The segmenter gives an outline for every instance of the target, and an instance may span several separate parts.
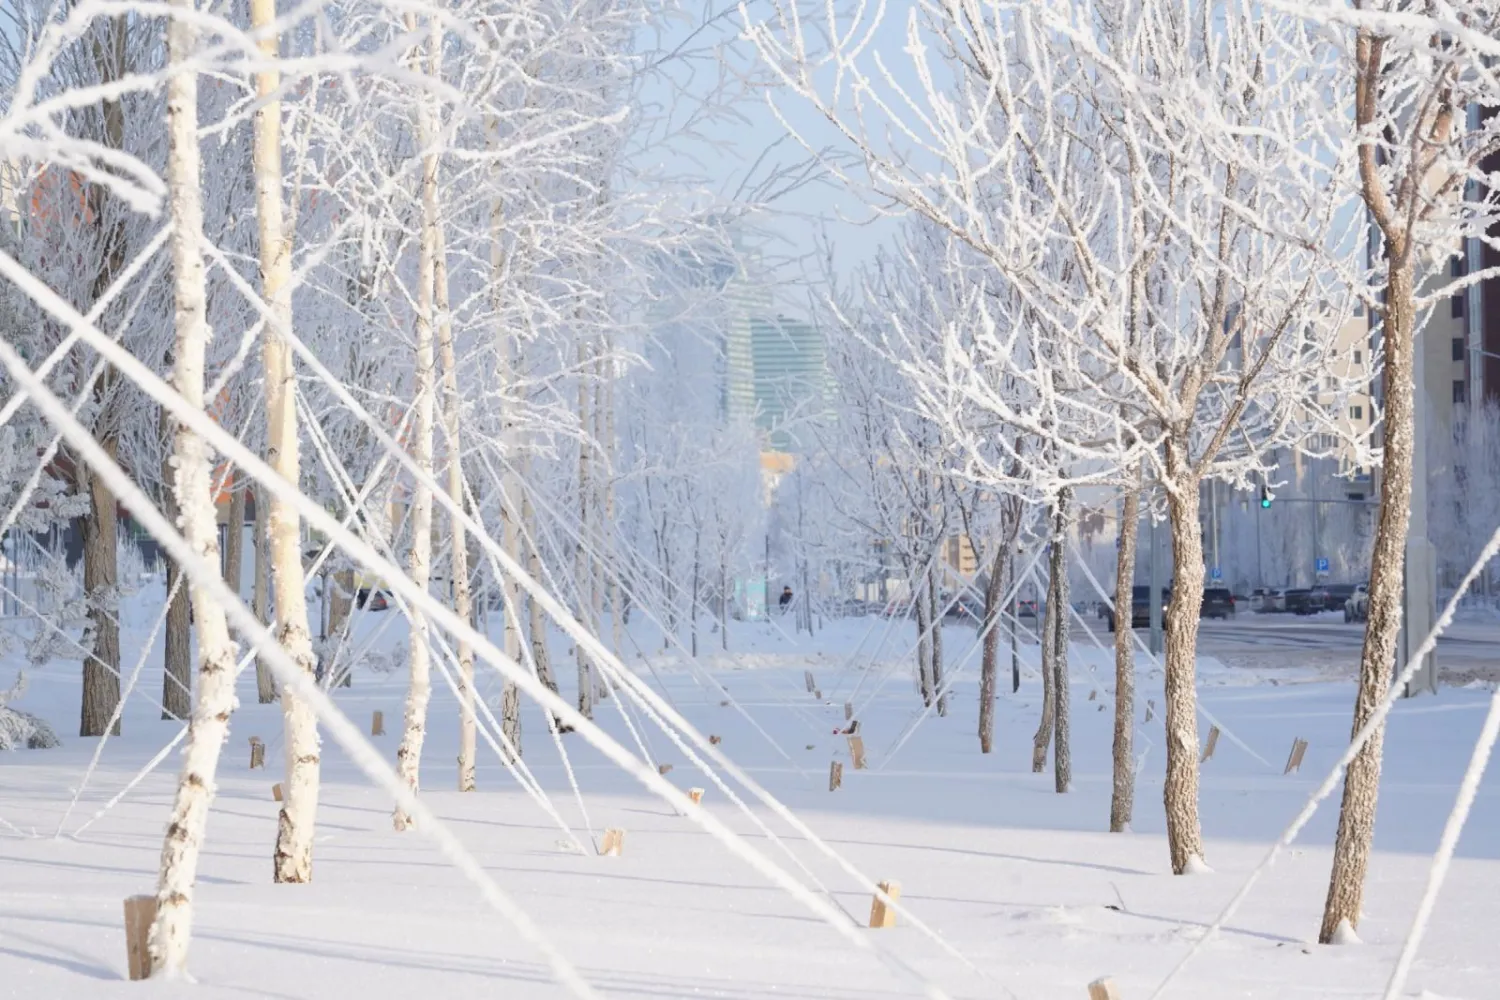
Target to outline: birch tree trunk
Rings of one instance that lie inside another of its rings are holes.
[[[606,483],[610,474],[608,463],[610,456],[606,450],[604,427],[604,386],[606,379],[606,359],[610,351],[607,337],[594,359],[594,372],[595,378],[592,409],[593,435],[596,446],[593,457],[595,467],[592,478],[594,495],[592,528],[589,536],[592,540],[589,564],[590,630],[594,636],[602,638],[602,615],[605,584],[605,567],[604,558],[607,528],[604,521]],[[603,676],[602,669],[591,665],[590,676],[593,682],[596,704],[609,698],[609,687]]]
[[[85,473],[90,502],[90,514],[84,521],[84,589],[88,597],[87,626],[89,655],[83,662],[83,690],[80,737],[103,736],[121,697],[119,628],[117,618],[117,526],[115,497],[98,476]],[[111,432],[99,442],[112,461],[118,457],[118,436]],[[120,735],[120,722],[117,718],[109,731],[111,735]]]
[[[436,257],[439,238],[437,186],[438,157],[430,151],[424,156],[422,171],[422,223],[420,243],[418,306],[415,323],[416,343],[414,403],[416,413],[413,458],[420,473],[430,477],[433,466],[434,398],[434,305]],[[397,754],[399,775],[414,792],[419,788],[420,764],[430,692],[430,625],[425,615],[413,607],[410,611],[409,656],[410,674],[402,740]],[[414,483],[410,522],[411,538],[407,564],[408,575],[416,587],[426,592],[430,579],[433,493],[425,478]],[[421,95],[418,108],[419,148],[429,149],[436,131],[429,97]],[[430,74],[436,76],[440,55],[440,31],[434,24],[430,29]],[[398,806],[392,818],[396,831],[409,830],[414,820]],[[406,14],[407,31],[414,33],[418,27],[414,14]]]
[[[514,412],[516,404],[507,399],[502,405],[502,447],[504,462],[501,477],[502,544],[507,554],[520,566],[525,558],[521,544],[522,524],[528,520],[523,502],[523,485],[516,469],[517,462],[526,463],[520,454],[520,439]],[[522,661],[522,616],[520,591],[515,579],[501,574],[495,582],[501,589],[504,612],[502,616],[503,646],[506,656],[518,663]],[[504,316],[503,287],[505,269],[504,206],[498,196],[490,207],[490,260],[492,305],[497,318]],[[515,391],[520,358],[519,341],[505,325],[497,322],[496,350],[500,365],[500,395]],[[514,682],[507,677],[503,682],[500,714],[502,734],[518,756],[522,753],[519,691]],[[492,117],[487,123],[491,147],[498,151],[503,142],[498,121]],[[540,658],[535,667],[550,677],[543,644]],[[540,567],[528,566],[528,572],[534,574]]]
[[[1000,632],[999,623],[1001,604],[1009,584],[1009,556],[1014,542],[1008,538],[1003,538],[992,561],[990,575],[985,594],[985,605],[981,628],[984,634],[981,656],[980,699],[978,734],[982,753],[991,753],[993,748],[994,714],[997,695],[997,674]]]
[[[184,976],[192,928],[192,905],[199,857],[215,787],[216,770],[233,706],[237,650],[229,634],[223,608],[203,586],[192,586],[191,593],[199,643],[199,685],[180,776],[162,850],[157,889],[157,913],[147,941],[153,974],[167,979]],[[175,388],[190,405],[203,410],[205,356],[208,337],[204,271],[200,249],[202,226],[196,73],[177,71],[167,81],[169,140],[168,176],[173,218],[172,247],[175,302]],[[181,529],[189,547],[212,564],[219,558],[210,450],[199,437],[180,425],[175,429],[173,490],[181,517]],[[174,16],[167,25],[169,60],[179,66],[191,54],[195,33],[191,20]],[[171,0],[173,6],[191,11],[194,0]]]
[[[256,486],[256,508],[253,535],[255,541],[254,566],[253,611],[259,621],[270,624],[270,587],[271,559],[268,491],[264,487]],[[261,656],[256,657],[256,679],[258,703],[269,704],[278,699],[274,677],[268,664]]]
[[[1114,632],[1115,678],[1115,712],[1112,756],[1113,770],[1110,827],[1112,833],[1128,832],[1132,821],[1135,774],[1133,744],[1135,701],[1135,683],[1133,637],[1133,586],[1138,530],[1140,496],[1138,487],[1125,495],[1119,533],[1119,544],[1115,585]]]
[[[1054,645],[1053,669],[1054,673],[1054,737],[1055,791],[1060,794],[1068,792],[1071,785],[1070,724],[1070,682],[1068,670],[1068,650],[1070,598],[1066,553],[1067,546],[1068,507],[1072,490],[1065,487],[1060,491],[1057,506],[1053,556],[1053,571],[1057,612],[1053,617],[1054,633],[1049,639]]]
[[[241,594],[244,559],[244,539],[243,532],[246,512],[247,498],[245,486],[234,482],[238,475],[232,471],[228,483],[231,490],[227,519],[225,549],[224,578],[236,595]]]
[[[324,679],[329,686],[351,687],[353,666],[348,655],[351,649],[350,636],[356,584],[356,572],[352,569],[343,569],[329,576],[329,634],[335,641],[332,663],[333,674]]]
[[[1041,671],[1043,683],[1043,700],[1041,717],[1033,742],[1033,772],[1038,774],[1044,771],[1049,747],[1054,733],[1054,693],[1056,644],[1054,640],[1058,608],[1056,598],[1057,564],[1055,554],[1050,561],[1044,613],[1040,634],[1041,656]]]
[[[1205,574],[1199,518],[1199,481],[1192,472],[1187,457],[1186,434],[1167,441],[1167,472],[1174,482],[1168,492],[1168,512],[1172,530],[1173,574],[1171,597],[1165,618],[1165,717],[1167,765],[1164,791],[1169,849],[1174,874],[1187,874],[1203,864],[1204,854],[1198,805],[1199,751],[1196,712],[1196,643]]]
[[[191,644],[192,626],[188,588],[178,583],[183,575],[176,561],[163,552],[166,569],[166,594],[168,598],[163,637],[164,661],[162,701],[162,719],[187,720],[192,712],[191,684],[192,664]],[[175,495],[175,469],[181,457],[176,454],[175,439],[173,450],[163,458],[161,470],[163,487],[162,508],[169,520],[180,525],[182,514]],[[163,409],[161,416],[161,427],[168,435],[175,435],[177,426]]]
[[[256,73],[257,94],[264,102],[254,117],[254,164],[263,297],[269,305],[272,320],[262,335],[267,418],[267,462],[285,483],[296,489],[301,481],[293,364],[285,333],[292,329],[291,240],[283,218],[281,144],[280,72],[273,65]],[[287,774],[274,855],[274,878],[277,883],[305,883],[311,880],[312,850],[319,790],[320,748],[315,718],[309,706],[288,689],[282,691]],[[311,683],[317,670],[308,624],[298,516],[294,507],[262,490],[266,500],[271,578],[279,643]],[[264,58],[277,59],[279,44],[273,30],[276,0],[251,0],[251,23],[262,35],[259,45]]]
[[[588,442],[591,430],[586,373],[590,370],[587,346],[581,342],[578,347],[578,418],[581,434],[579,447],[578,474],[580,513],[579,538],[575,553],[575,587],[577,591],[577,620],[587,627],[592,603],[592,580],[588,549],[592,511],[590,500],[590,448]],[[578,684],[577,706],[581,715],[590,720],[593,716],[593,681],[589,660],[581,644],[575,643]]]
[[[690,646],[691,654],[695,659],[699,653],[698,636],[698,605],[697,598],[700,587],[701,545],[702,528],[701,523],[695,526],[694,543],[694,561],[689,602],[690,620]]]
[[[918,633],[917,660],[920,692],[924,706],[930,706],[933,700],[932,655],[932,647],[929,618],[927,605],[928,597],[927,581],[923,576],[912,579],[910,586],[914,615]]]
[[[107,485],[78,462],[80,491],[87,491],[91,511],[84,521],[83,582],[87,605],[88,656],[83,662],[80,737],[104,736],[107,726],[112,736],[120,734],[120,721],[113,718],[121,697],[118,603],[117,501]],[[104,188],[93,184],[89,190],[90,207],[102,229],[100,269],[93,283],[93,299],[100,300],[125,265],[125,236],[122,222],[112,221]],[[94,422],[94,436],[112,462],[118,458],[119,440],[114,389],[119,373],[107,366],[96,383],[94,398],[101,409]],[[126,70],[127,23],[123,14],[107,23],[107,39],[95,48],[101,82],[115,82]],[[100,137],[107,148],[119,150],[124,148],[124,111],[119,99],[104,99],[102,103],[103,132]]]
[[[532,649],[533,661],[540,681],[555,695],[560,691],[551,665],[547,642],[547,624],[541,604],[533,599],[528,599],[528,635]],[[520,500],[521,521],[530,540],[526,547],[526,572],[535,579],[541,579],[541,559],[535,512],[528,492],[522,490]],[[523,456],[522,474],[530,470],[530,462],[528,457]],[[517,606],[516,615],[521,612]]]
[[[943,611],[940,598],[936,570],[928,573],[927,595],[932,623],[931,658],[932,681],[936,699],[936,708],[938,716],[946,716],[948,708],[947,696],[943,689],[943,644],[942,637]],[[809,634],[811,635],[811,623],[810,600],[806,587],[806,573],[804,570],[804,595],[809,617]]]
[[[1381,500],[1371,565],[1367,617],[1351,736],[1361,730],[1388,693],[1401,626],[1405,552],[1412,491],[1411,473],[1415,444],[1415,280],[1413,266],[1405,254],[1393,255],[1386,295],[1383,442]],[[1351,761],[1346,773],[1329,887],[1319,938],[1320,943],[1333,943],[1342,924],[1356,930],[1360,919],[1364,885],[1372,843],[1382,764],[1384,728],[1381,724]]]
[[[438,226],[435,233],[437,241],[434,258],[435,302],[438,317],[437,332],[442,374],[444,402],[443,412],[448,451],[447,488],[450,499],[459,512],[465,508],[460,430],[461,404],[457,377],[456,356],[450,312],[445,243],[442,227]],[[458,788],[460,792],[474,791],[476,786],[477,725],[475,712],[474,651],[467,641],[459,639],[456,650],[459,670],[460,740],[458,763]],[[457,513],[451,517],[450,562],[454,612],[464,623],[471,620],[473,612],[469,577],[467,532]]]

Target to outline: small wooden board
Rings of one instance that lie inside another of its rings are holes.
[[[1307,741],[1300,738],[1295,738],[1284,774],[1291,774],[1299,772],[1308,746]]]
[[[148,947],[149,932],[157,913],[157,898],[153,895],[137,895],[124,899],[124,915],[129,979],[135,981],[149,978],[151,971],[151,959]]]
[[[1220,728],[1214,725],[1210,730],[1200,763],[1206,762],[1211,759],[1215,752],[1220,734]]]
[[[859,770],[864,769],[866,765],[864,743],[863,745],[862,737],[856,734],[848,736],[848,744],[852,760],[855,770]]]
[[[843,770],[843,766],[841,762],[835,761],[831,763],[829,782],[829,792],[834,791],[841,787]]]
[[[1089,1000],[1122,1000],[1122,996],[1115,982],[1109,978],[1102,978],[1089,984]]]
[[[600,856],[617,857],[623,853],[623,843],[625,831],[617,828],[609,828],[604,831],[601,841],[600,848]]]
[[[873,928],[882,929],[894,927],[896,923],[896,910],[878,895],[873,898],[869,927]],[[899,882],[893,881],[883,881],[878,884],[878,889],[894,902],[900,901],[901,889]]]

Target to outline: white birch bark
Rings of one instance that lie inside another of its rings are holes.
[[[416,417],[412,456],[419,470],[430,477],[433,464],[434,380],[434,344],[433,331],[436,253],[439,234],[437,186],[438,156],[430,151],[424,157],[422,171],[422,221],[420,245],[418,310],[416,318],[415,403]],[[404,714],[403,737],[397,754],[399,775],[414,792],[418,789],[421,757],[430,692],[430,624],[425,613],[411,609],[409,648],[410,679]],[[433,494],[425,479],[414,483],[410,521],[411,539],[407,563],[408,576],[416,586],[426,592],[430,579]],[[418,111],[419,146],[426,150],[432,145],[435,131],[430,100],[424,95],[420,100]],[[431,67],[436,70],[440,57],[440,30],[433,26],[429,42]],[[398,806],[392,820],[397,832],[411,828],[412,817]],[[415,15],[406,15],[408,32],[416,32]]]
[[[579,538],[575,555],[575,587],[577,591],[577,620],[587,627],[592,607],[592,573],[588,548],[593,507],[591,502],[590,447],[588,442],[591,433],[590,400],[586,375],[590,368],[588,361],[589,349],[581,341],[578,347],[578,387],[577,414],[581,433],[578,462],[579,503],[580,507]],[[593,717],[593,682],[590,661],[581,644],[575,644],[578,684],[577,706],[580,714],[589,719]]]
[[[215,792],[216,770],[234,703],[234,682],[237,648],[231,639],[222,608],[201,585],[190,587],[198,637],[199,679],[182,767],[162,850],[157,889],[157,911],[148,942],[153,976],[176,979],[185,973],[192,928],[194,888],[209,808]],[[179,71],[170,76],[167,87],[169,142],[168,175],[173,219],[172,246],[175,304],[174,386],[189,404],[204,407],[204,375],[207,340],[205,277],[201,253],[202,218],[196,72]],[[183,534],[188,544],[211,563],[218,560],[217,528],[213,498],[211,451],[202,439],[181,425],[174,427],[173,491]],[[169,59],[177,68],[192,54],[196,33],[191,20],[174,16],[167,25]],[[192,10],[194,0],[172,0],[172,6]]]
[[[448,450],[447,487],[449,497],[458,510],[464,510],[464,499],[460,429],[461,414],[456,355],[450,311],[445,241],[442,226],[436,226],[435,233],[434,273],[438,347],[442,367],[443,413]],[[456,651],[459,671],[460,741],[458,764],[458,789],[462,792],[475,791],[477,735],[474,681],[475,661],[473,649],[467,641],[459,638]],[[450,567],[455,615],[467,623],[472,617],[472,599],[470,591],[467,535],[461,518],[455,514],[450,521]]]
[[[254,116],[254,167],[263,295],[273,316],[262,337],[267,419],[267,460],[277,474],[294,487],[301,479],[292,356],[283,331],[292,330],[291,237],[285,226],[282,197],[281,129],[280,72],[272,66],[256,73],[257,94],[265,102]],[[288,689],[281,691],[287,773],[274,856],[274,880],[279,883],[304,883],[311,880],[312,850],[319,790],[320,744],[313,710]],[[294,507],[266,491],[260,493],[266,499],[271,578],[279,644],[310,678],[317,669],[308,624],[301,553],[299,518]],[[267,60],[278,57],[278,39],[272,31],[276,16],[275,0],[250,0],[251,26],[263,34],[258,45]]]
[[[506,394],[515,390],[520,348],[519,341],[501,319],[504,315],[503,286],[505,267],[505,250],[503,239],[505,208],[498,196],[490,207],[490,274],[492,304],[497,323],[495,348],[499,363],[498,390],[506,409],[501,414],[501,444],[504,461],[501,477],[502,544],[507,554],[519,565],[525,560],[521,544],[521,526],[528,520],[522,499],[523,487],[516,463],[521,462],[515,407]],[[520,663],[523,638],[519,587],[509,574],[499,574],[496,583],[500,587],[504,609],[502,617],[503,648],[507,656]],[[518,756],[522,753],[519,689],[507,678],[503,683],[500,716],[502,733]],[[487,124],[492,148],[498,150],[501,144],[498,120],[492,119]],[[543,649],[534,669],[548,671]],[[536,573],[539,567],[528,565],[528,572]]]

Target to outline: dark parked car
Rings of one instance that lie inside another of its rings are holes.
[[[1355,584],[1330,584],[1314,588],[1313,593],[1321,611],[1342,610],[1349,599],[1354,593],[1356,589]]]
[[[1150,626],[1150,586],[1136,586],[1132,588],[1131,628],[1144,628]],[[1109,612],[1106,617],[1109,632],[1114,632],[1116,628],[1116,622],[1114,612]],[[1170,599],[1170,590],[1165,588],[1162,592],[1163,614]]]
[[[1227,619],[1236,614],[1236,599],[1228,588],[1205,588],[1203,602],[1200,611],[1200,618],[1217,619]]]
[[[1285,591],[1285,610],[1296,615],[1310,615],[1322,610],[1321,595],[1308,588],[1292,588]]]

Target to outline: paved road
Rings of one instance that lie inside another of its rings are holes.
[[[1227,621],[1202,621],[1200,628],[1200,650],[1230,665],[1260,668],[1309,667],[1352,675],[1356,671],[1364,633],[1363,623],[1344,623],[1338,615],[1323,615],[1307,618],[1283,614],[1265,615],[1246,613]],[[1461,622],[1439,638],[1437,658],[1446,683],[1466,683],[1472,679],[1500,680],[1500,623]],[[1088,621],[1102,641],[1107,641],[1102,620],[1092,619]],[[1089,642],[1075,622],[1075,641]]]

